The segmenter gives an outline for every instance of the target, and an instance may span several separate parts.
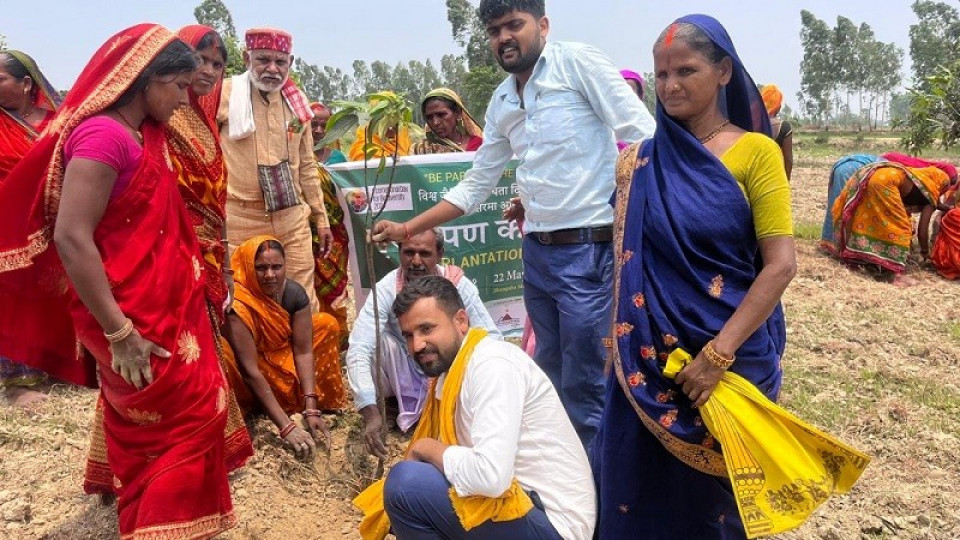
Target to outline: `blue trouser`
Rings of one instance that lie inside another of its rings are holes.
[[[387,476],[384,491],[384,505],[390,520],[393,532],[399,540],[456,539],[493,539],[497,540],[516,539],[538,539],[561,540],[560,536],[541,509],[535,508],[519,519],[501,522],[488,521],[468,531],[464,530],[452,506],[449,495],[450,485],[442,473],[431,464],[414,461],[402,461],[394,466]]]
[[[585,448],[589,446],[599,426],[604,400],[604,366],[606,351],[602,339],[609,336],[611,327],[613,255],[611,242],[567,245],[543,245],[530,234],[523,239],[524,297],[527,314],[531,320],[536,339],[535,361],[551,380]]]

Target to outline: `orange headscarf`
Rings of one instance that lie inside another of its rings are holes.
[[[779,113],[782,105],[783,95],[779,88],[773,84],[763,85],[761,92],[761,96],[768,114],[770,116],[774,116]]]
[[[257,279],[255,268],[256,251],[265,242],[271,240],[278,241],[275,237],[267,235],[257,235],[242,243],[231,257],[231,264],[234,271],[235,291],[235,301],[233,309],[255,336],[257,348],[264,351],[272,351],[282,348],[288,348],[291,334],[290,316],[278,302],[263,292]]]

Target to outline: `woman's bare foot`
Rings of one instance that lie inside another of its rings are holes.
[[[901,287],[909,287],[918,284],[919,282],[917,279],[901,274],[894,276],[892,283],[896,286]]]
[[[26,408],[42,402],[49,398],[46,394],[31,387],[19,386],[8,386],[5,390],[5,396],[8,403],[16,407]]]

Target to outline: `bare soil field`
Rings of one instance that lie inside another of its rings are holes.
[[[846,268],[817,252],[831,157],[800,157],[793,178],[795,219],[798,233],[799,273],[783,298],[789,325],[782,404],[806,420],[829,431],[873,456],[873,462],[851,494],[829,501],[802,528],[780,537],[791,539],[960,539],[960,501],[954,491],[960,483],[960,283],[942,281],[931,269],[915,265],[908,272],[920,283],[903,289]],[[49,539],[108,539],[117,537],[115,509],[81,493],[81,480],[96,392],[69,387],[53,387],[50,400],[28,411],[0,406],[0,538]],[[239,526],[221,536],[226,539],[356,539],[359,515],[349,500],[374,477],[376,462],[366,457],[359,439],[360,419],[354,412],[334,417],[334,447],[309,462],[299,461],[283,448],[271,423],[260,418],[251,425],[257,453],[248,466],[231,476]],[[392,432],[390,446],[394,462],[399,458],[406,439]]]

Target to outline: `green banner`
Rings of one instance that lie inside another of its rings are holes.
[[[394,172],[392,184],[388,187],[390,168],[385,169],[377,186],[373,187],[378,160],[371,161],[365,174],[362,162],[343,163],[328,167],[338,189],[338,196],[346,216],[345,221],[351,236],[351,275],[359,308],[371,288],[364,249],[373,249],[375,274],[378,280],[398,265],[398,253],[396,244],[381,252],[365,242],[366,228],[370,214],[384,209],[379,219],[404,222],[434,206],[459,182],[472,164],[473,152],[425,156],[412,156],[400,158]],[[519,340],[526,318],[522,297],[523,286],[522,235],[516,223],[503,220],[502,215],[511,198],[517,196],[515,173],[516,161],[511,161],[493,192],[476,213],[462,217],[441,226],[445,248],[443,263],[459,266],[478,288],[480,296],[502,333],[513,341]]]

